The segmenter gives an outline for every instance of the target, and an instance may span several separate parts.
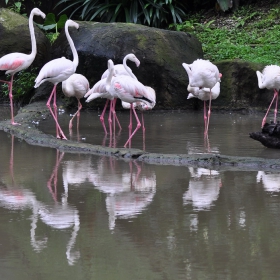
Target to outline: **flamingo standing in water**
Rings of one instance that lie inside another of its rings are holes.
[[[266,122],[266,119],[269,111],[275,99],[276,99],[275,103],[274,118],[274,123],[276,123],[277,110],[278,102],[278,94],[280,87],[280,67],[276,65],[269,65],[264,68],[262,72],[256,71],[257,76],[258,80],[258,85],[260,89],[264,89],[265,88],[270,89],[274,89],[274,94],[273,98],[265,115],[262,122],[262,128]]]
[[[208,130],[211,111],[211,107],[212,91],[213,87],[218,83],[216,82],[220,82],[221,75],[216,65],[207,60],[200,59],[196,59],[192,64],[188,64],[184,63],[182,65],[186,71],[188,75],[189,79],[189,86],[192,87],[197,87],[200,89],[204,88],[208,88],[210,89],[209,96],[209,104],[207,120],[205,135],[209,134],[208,133]]]
[[[120,130],[121,126],[115,112],[115,106],[117,99],[112,97],[105,89],[106,79],[109,75],[109,68],[101,75],[101,80],[96,83],[91,90],[90,90],[86,93],[85,98],[89,97],[92,93],[96,93],[97,92],[101,93],[101,91],[104,92],[104,96],[99,95],[95,98],[100,97],[107,98],[105,105],[100,117],[100,120],[103,126],[105,133],[106,134],[107,134],[107,130],[105,125],[104,122],[104,116],[110,99],[110,105],[109,118],[108,118],[110,130],[110,134],[112,133],[111,124],[112,123],[111,114],[113,114],[113,118],[114,122],[116,120]],[[114,71],[113,76],[120,75],[128,75],[137,80],[136,76],[133,73],[130,67],[127,66],[127,60],[129,60],[135,63],[138,68],[140,64],[140,62],[138,59],[134,54],[130,53],[125,56],[123,60],[123,64],[118,64],[114,65]],[[90,96],[92,97],[86,102],[93,100],[95,95]]]
[[[206,105],[206,101],[210,99],[210,89],[208,88],[201,88],[201,89],[198,87],[191,87],[189,84],[187,90],[190,92],[187,98],[188,99],[193,98],[197,98],[203,101],[204,101],[204,115],[205,133],[206,133],[208,119]],[[215,86],[212,88],[211,93],[211,100],[214,100],[219,96],[220,92],[220,82],[217,82]]]
[[[82,105],[80,101],[81,97],[82,99],[88,91],[89,89],[89,83],[86,77],[80,74],[74,73],[68,79],[63,81],[62,84],[62,90],[65,96],[70,98],[71,97],[76,97],[76,98],[78,102],[78,109],[69,122],[69,130],[71,131],[72,127],[72,123],[73,119],[77,116],[77,126],[78,128],[80,113],[81,108],[82,110]]]
[[[29,27],[31,39],[32,46],[32,50],[29,55],[22,53],[12,53],[5,55],[0,58],[0,70],[6,70],[5,74],[11,74],[11,79],[8,81],[0,80],[0,81],[8,84],[11,113],[11,125],[18,125],[18,123],[14,122],[13,101],[13,97],[12,92],[14,75],[18,72],[27,68],[31,65],[35,58],[37,51],[36,41],[35,36],[33,23],[33,19],[34,15],[41,16],[44,20],[45,14],[37,8],[34,8],[31,12],[29,18]]]
[[[67,140],[62,130],[59,125],[57,118],[56,92],[57,84],[69,78],[73,74],[74,74],[78,65],[79,61],[77,52],[72,39],[69,34],[68,28],[69,26],[74,27],[77,29],[79,28],[79,24],[71,20],[67,20],[65,24],[65,33],[71,49],[73,54],[73,61],[69,60],[64,57],[58,58],[51,61],[44,65],[40,71],[35,81],[35,88],[39,87],[44,82],[48,81],[54,84],[54,86],[50,96],[46,104],[50,111],[53,117],[56,124],[56,130],[57,138]],[[52,110],[50,104],[52,97],[53,101],[54,113]]]

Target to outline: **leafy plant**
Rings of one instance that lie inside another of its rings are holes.
[[[117,0],[68,0],[69,1],[60,0],[56,6],[69,2],[69,5],[61,11],[61,13],[67,10],[72,10],[70,17],[75,17],[82,20],[92,21],[94,20],[104,22],[127,22],[144,24],[149,26],[158,27],[162,27],[166,26],[171,22],[175,23],[182,22],[182,19],[185,15],[185,8],[179,1],[173,0],[125,0],[121,1]]]
[[[60,16],[58,21],[56,23],[56,19],[54,14],[52,13],[48,13],[46,17],[43,25],[38,25],[39,27],[45,31],[47,31],[46,34],[46,35],[52,44],[55,40],[56,40],[59,34],[58,29],[64,28],[66,22],[68,18],[67,19],[67,15],[64,14]],[[55,32],[50,32],[50,30],[55,30]]]
[[[20,13],[21,12],[22,4],[24,1],[25,0],[22,0],[20,1],[15,2],[12,4],[13,5],[9,7],[11,10],[17,13]],[[5,4],[8,5],[9,0],[5,0]]]
[[[37,68],[33,67],[35,68],[31,68],[18,72],[16,77],[13,82],[13,96],[14,100],[16,100],[20,99],[24,95],[34,89],[34,80],[36,79],[37,73]],[[6,97],[9,93],[8,84],[4,83],[2,86],[2,92]],[[9,80],[11,75],[7,75],[7,80]]]

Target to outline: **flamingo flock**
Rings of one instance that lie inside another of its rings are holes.
[[[59,139],[67,140],[66,136],[59,125],[56,100],[56,91],[58,83],[62,83],[62,91],[66,97],[75,97],[78,102],[78,109],[69,122],[69,131],[71,136],[73,118],[77,117],[77,128],[78,130],[80,112],[82,108],[81,99],[84,98],[87,103],[97,98],[103,98],[107,99],[103,110],[101,114],[100,119],[105,135],[108,134],[104,119],[104,115],[110,102],[108,119],[110,136],[115,133],[116,127],[116,121],[120,132],[122,127],[118,119],[115,109],[117,99],[121,100],[123,108],[130,110],[130,116],[128,128],[129,132],[128,138],[123,147],[131,146],[131,141],[133,137],[142,125],[143,135],[143,139],[145,139],[144,111],[153,109],[156,104],[156,93],[154,89],[140,82],[127,64],[128,59],[138,67],[140,66],[140,61],[133,53],[127,54],[123,59],[123,63],[115,65],[112,59],[108,59],[108,69],[105,69],[99,81],[90,88],[88,79],[84,76],[75,72],[79,63],[79,57],[72,38],[69,33],[69,28],[79,29],[79,24],[70,19],[65,22],[65,34],[73,55],[73,60],[62,57],[50,61],[43,66],[35,80],[35,88],[37,88],[43,83],[48,81],[54,85],[46,104],[54,120],[56,127],[56,137]],[[201,59],[197,59],[190,64],[182,63],[183,67],[187,73],[189,82],[187,89],[189,93],[187,99],[194,98],[198,98],[204,102],[204,136],[208,138],[208,134],[211,111],[211,103],[220,95],[220,84],[222,75],[219,71],[216,65],[208,60]],[[31,12],[29,18],[29,26],[32,50],[31,54],[17,53],[10,53],[0,58],[0,70],[5,70],[7,74],[11,74],[11,81],[0,80],[2,82],[8,84],[11,113],[11,125],[21,125],[14,121],[13,102],[13,96],[12,92],[14,75],[18,72],[29,67],[34,60],[37,52],[33,21],[33,16],[39,16],[45,19],[45,14],[36,7]],[[262,128],[266,122],[266,118],[273,103],[275,101],[274,118],[276,124],[278,100],[278,92],[280,88],[280,67],[276,65],[270,65],[265,67],[262,73],[257,70],[258,85],[260,89],[266,88],[274,90],[274,96],[262,121]],[[140,122],[136,109],[140,111],[143,117]],[[136,121],[136,128],[132,130],[133,122],[133,116]],[[208,101],[208,111],[206,101]]]

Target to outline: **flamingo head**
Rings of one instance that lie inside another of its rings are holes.
[[[138,68],[140,66],[140,62],[137,57],[133,54],[129,54],[127,58],[135,63]]]
[[[36,8],[35,8],[33,9],[32,9],[31,13],[34,15],[40,16],[44,19],[46,17],[45,13],[43,13],[40,9]]]

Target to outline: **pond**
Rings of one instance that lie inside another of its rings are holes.
[[[280,271],[278,264],[280,253],[279,233],[280,229],[279,214],[280,206],[280,171],[210,169],[187,166],[157,165],[108,157],[60,152],[54,149],[30,145],[0,130],[1,151],[0,172],[0,267],[2,279],[174,279],[278,279]],[[248,137],[249,132],[260,130],[262,115],[224,114],[212,113],[209,130],[209,146],[204,144],[202,112],[154,112],[145,115],[146,132],[145,147],[148,152],[169,153],[217,153],[230,155],[278,158],[280,151],[266,148]],[[60,124],[70,139],[101,145],[110,145],[109,140],[105,139],[97,112],[82,112],[78,134],[75,126],[70,137],[68,130],[69,113],[60,114]],[[123,129],[115,140],[115,145],[122,147],[128,135],[127,129],[129,114],[121,111],[118,115]],[[46,133],[56,135],[53,120],[48,119],[37,124]],[[132,147],[142,149],[144,144],[141,129],[132,140]]]

